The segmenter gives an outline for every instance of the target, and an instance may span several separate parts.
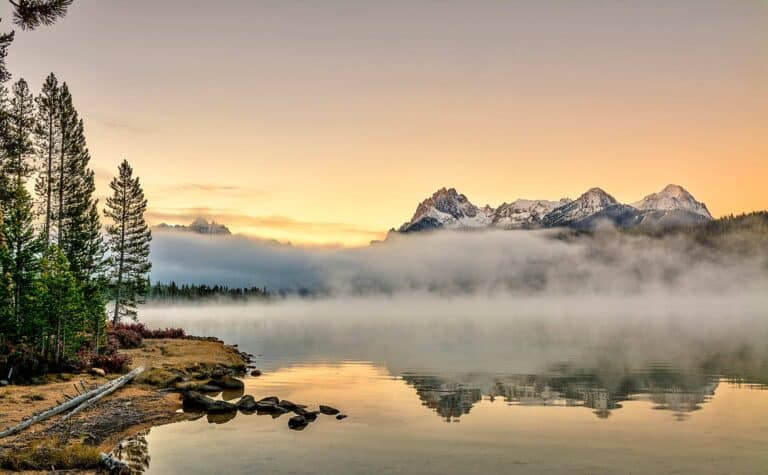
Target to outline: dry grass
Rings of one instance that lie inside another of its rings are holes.
[[[80,439],[65,442],[45,431],[58,417],[19,434],[0,441],[12,450],[0,450],[0,473],[5,469],[31,471],[57,469],[87,469],[97,466],[99,451],[108,452],[117,442],[137,431],[184,417],[176,412],[180,405],[178,394],[158,393],[154,388],[171,386],[181,373],[191,376],[204,375],[214,368],[226,367],[244,370],[245,364],[237,350],[216,341],[173,339],[146,339],[142,348],[120,351],[129,354],[133,359],[132,367],[144,366],[148,369],[141,378],[108,397],[94,407],[73,418],[73,423],[80,429],[70,433],[92,433],[98,435],[96,445],[84,445]],[[33,414],[49,408],[64,398],[63,394],[76,395],[73,385],[82,380],[88,387],[106,383],[107,378],[84,374],[47,375],[45,384],[26,386],[9,386],[0,388],[0,429],[14,425]],[[126,408],[130,408],[130,414],[126,415]]]
[[[122,351],[132,357],[132,367],[140,366],[191,371],[196,371],[190,368],[212,368],[217,366],[236,367],[245,370],[245,366],[237,350],[225,345],[221,342],[198,340],[174,339],[144,339],[144,347]]]
[[[63,445],[58,438],[51,437],[34,441],[26,447],[4,453],[0,461],[2,468],[13,470],[46,470],[50,469],[63,470],[89,468],[98,467],[99,448],[83,444],[82,442],[70,442]]]

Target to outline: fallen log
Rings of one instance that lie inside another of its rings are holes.
[[[112,393],[129,382],[144,371],[144,367],[139,367],[134,370],[123,377],[119,382],[114,384],[110,387],[97,395],[89,399],[82,403],[60,419],[57,424],[64,421],[83,410],[97,403],[98,401]]]
[[[78,406],[84,402],[112,388],[114,385],[119,384],[126,379],[130,380],[143,371],[144,367],[138,367],[129,373],[106,383],[86,393],[71,399],[63,403],[31,417],[23,421],[17,425],[6,429],[0,432],[0,438],[15,434],[38,422],[42,421]]]

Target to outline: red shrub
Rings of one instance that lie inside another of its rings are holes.
[[[180,328],[150,329],[141,323],[120,323],[111,326],[107,333],[112,335],[117,338],[121,348],[134,348],[140,346],[141,343],[136,343],[136,335],[142,338],[152,339],[163,338],[169,338],[180,339],[186,337],[185,331]]]
[[[120,348],[137,348],[141,346],[143,342],[143,339],[141,331],[142,328],[135,328],[131,325],[122,324],[118,324],[107,327],[107,336],[108,340],[115,340]]]

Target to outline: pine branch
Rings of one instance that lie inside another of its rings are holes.
[[[9,0],[14,9],[14,23],[24,29],[32,30],[40,26],[50,26],[60,18],[66,15],[68,8],[75,0]]]

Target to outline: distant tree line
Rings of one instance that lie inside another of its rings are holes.
[[[237,300],[245,300],[255,298],[267,298],[271,295],[265,287],[236,287],[232,288],[224,285],[202,285],[186,284],[178,285],[173,281],[168,284],[158,282],[152,285],[149,290],[148,295],[149,300],[156,301],[191,301],[207,299],[215,299],[219,298]]]
[[[111,184],[112,193],[103,211],[110,222],[106,230],[102,228],[90,154],[86,143],[84,121],[77,111],[70,88],[52,73],[46,79],[39,94],[35,97],[23,77],[8,87],[10,75],[5,67],[5,58],[14,33],[0,35],[0,368],[11,366],[12,355],[19,352],[48,364],[60,365],[84,349],[97,354],[104,339],[104,330],[107,320],[106,303],[115,302],[110,312],[115,322],[124,316],[135,317],[135,306],[143,300],[148,284],[150,232],[143,218],[146,202],[139,181],[125,160]],[[27,29],[50,24],[65,13],[72,0],[12,0],[15,23]]]

